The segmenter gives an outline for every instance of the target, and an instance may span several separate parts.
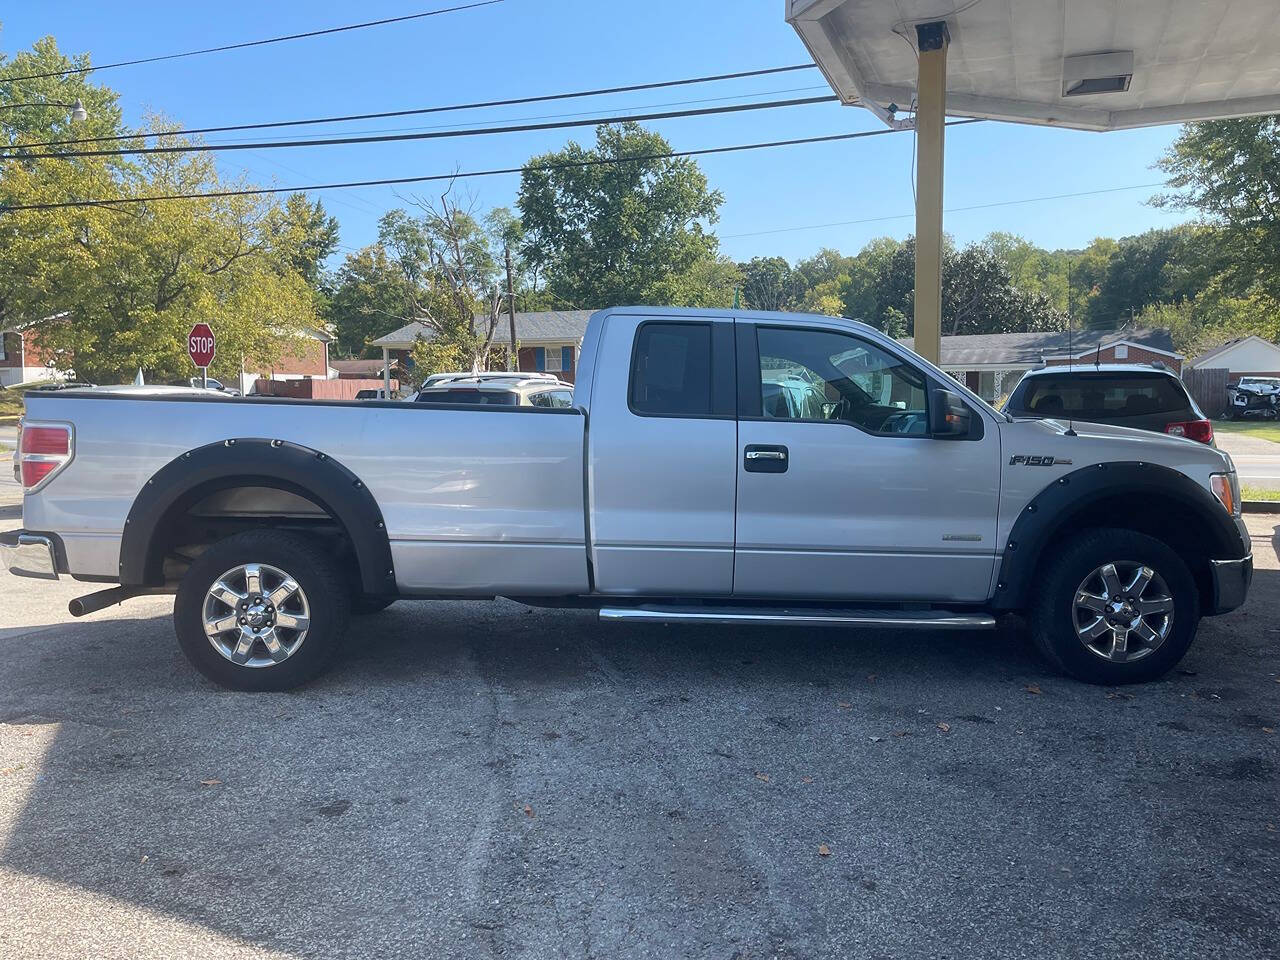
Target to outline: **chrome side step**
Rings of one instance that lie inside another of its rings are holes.
[[[652,623],[690,623],[736,625],[781,625],[950,630],[993,629],[996,625],[995,617],[985,613],[964,614],[943,610],[845,609],[684,606],[680,605],[642,605],[633,607],[602,607],[599,611],[599,620],[611,622]]]

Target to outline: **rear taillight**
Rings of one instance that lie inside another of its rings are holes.
[[[26,492],[31,492],[46,483],[72,460],[73,452],[73,433],[70,424],[48,424],[24,422],[19,437],[19,479]]]
[[[1170,423],[1166,425],[1165,432],[1171,435],[1180,436],[1206,444],[1214,442],[1212,423],[1207,420],[1200,420]]]

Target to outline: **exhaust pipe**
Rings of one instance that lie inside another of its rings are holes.
[[[117,586],[71,600],[68,605],[69,613],[74,617],[81,617],[140,595],[154,595],[169,592],[163,588],[124,586]]]

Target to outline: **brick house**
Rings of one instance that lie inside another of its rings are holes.
[[[58,367],[52,351],[41,348],[38,327],[29,324],[0,332],[0,385],[8,386],[27,382],[53,379],[66,373]],[[49,319],[65,318],[64,314]]]
[[[581,341],[593,311],[587,310],[564,311],[516,312],[516,337],[519,348],[519,366],[521,371],[540,371],[554,373],[566,382],[574,382]],[[417,338],[429,339],[435,334],[425,323],[413,322],[371,342],[371,346],[381,348],[386,361],[399,363],[411,370],[411,353]],[[499,350],[510,349],[509,321],[503,316],[496,329],[493,344]],[[483,317],[477,317],[477,324],[483,322]]]
[[[1009,392],[1027,370],[1044,365],[1050,366],[1112,364],[1160,364],[1180,375],[1185,357],[1175,350],[1169,331],[1162,329],[1124,329],[1103,333],[1092,331],[1016,333],[942,337],[941,367],[988,402],[994,402]],[[901,342],[910,348],[913,341],[908,337]]]
[[[324,330],[308,328],[302,331],[300,343],[286,348],[274,363],[254,370],[251,365],[245,367],[240,375],[242,393],[249,394],[258,380],[274,380],[281,381],[311,379],[320,380],[338,379],[339,373],[329,362],[329,346],[335,338]]]

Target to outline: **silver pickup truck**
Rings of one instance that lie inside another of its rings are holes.
[[[1190,647],[1201,616],[1227,612],[1243,603],[1253,572],[1233,462],[1222,452],[1191,441],[1103,425],[1006,418],[938,369],[866,325],[822,316],[622,307],[595,314],[583,342],[572,408],[306,401],[125,388],[28,394],[16,469],[25,488],[23,530],[5,536],[6,563],[13,573],[116,585],[71,602],[78,616],[143,593],[176,593],[174,620],[179,644],[196,667],[219,684],[240,689],[287,689],[318,675],[340,647],[351,615],[374,612],[401,597],[514,598],[528,604],[591,608],[610,621],[949,629],[991,629],[1002,612],[1023,611],[1037,645],[1054,666],[1082,680],[1111,684],[1152,679],[1174,666]]]

